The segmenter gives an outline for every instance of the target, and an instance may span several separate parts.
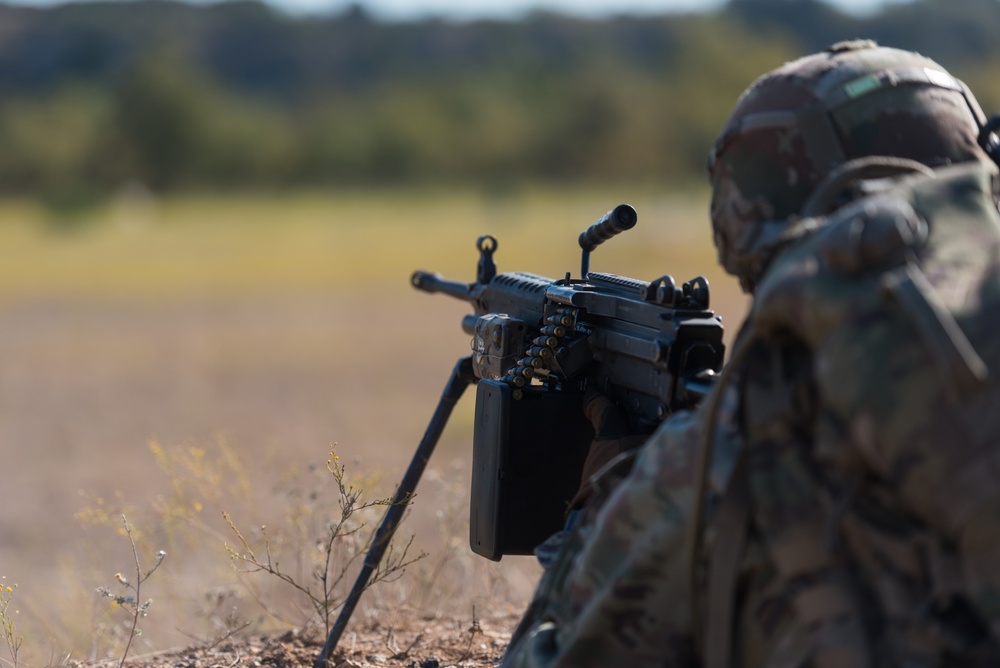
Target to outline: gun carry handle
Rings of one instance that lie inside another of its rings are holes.
[[[596,247],[616,235],[626,230],[633,228],[637,222],[637,212],[630,204],[620,204],[592,225],[579,236],[579,244],[583,251],[581,278],[586,279],[589,272],[589,255]]]

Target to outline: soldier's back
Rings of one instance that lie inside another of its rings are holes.
[[[798,341],[811,359],[816,410],[808,458],[823,489],[826,527],[823,550],[846,567],[863,619],[874,662],[889,665],[999,665],[1000,575],[1000,332],[1000,220],[993,197],[995,173],[979,165],[941,169],[934,177],[910,177],[888,191],[853,203],[838,211],[821,231],[780,257],[760,285],[750,322],[764,341]],[[824,599],[812,603],[830,617],[852,615]],[[810,577],[806,567],[798,578]]]

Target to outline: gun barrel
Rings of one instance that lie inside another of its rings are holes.
[[[416,289],[431,293],[441,292],[455,298],[470,302],[474,299],[473,290],[475,284],[470,284],[444,278],[440,274],[426,271],[415,271],[411,277],[411,283]]]
[[[592,225],[579,236],[579,243],[582,249],[588,253],[592,251],[599,245],[616,235],[635,226],[637,219],[637,212],[630,204],[620,204]]]

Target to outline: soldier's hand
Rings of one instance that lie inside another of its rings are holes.
[[[594,427],[595,435],[590,447],[583,467],[579,489],[570,504],[570,509],[580,508],[590,496],[592,488],[589,480],[607,464],[621,454],[637,448],[644,443],[648,435],[634,433],[630,429],[624,414],[606,395],[595,389],[589,389],[584,396],[583,409],[586,416]]]

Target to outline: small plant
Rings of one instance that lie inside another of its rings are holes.
[[[204,593],[203,601],[204,605],[201,614],[216,633],[212,638],[189,636],[207,647],[214,647],[228,640],[251,626],[253,621],[241,618],[237,604],[240,597],[240,590],[236,584],[211,588]]]
[[[475,604],[472,607],[472,618],[471,623],[466,632],[469,634],[467,646],[459,662],[460,663],[470,657],[472,653],[472,645],[477,635],[483,635],[483,630],[476,612]]]
[[[305,569],[294,569],[300,572],[308,572],[308,577],[294,575],[291,570],[283,568],[275,551],[275,544],[281,544],[268,531],[266,525],[259,528],[259,539],[262,543],[263,554],[258,556],[259,549],[254,549],[227,512],[223,512],[224,519],[239,542],[239,549],[226,544],[233,567],[239,573],[263,572],[274,576],[305,596],[316,618],[323,623],[327,634],[330,630],[332,614],[344,603],[346,596],[342,587],[351,570],[351,566],[368,552],[375,532],[365,532],[367,511],[393,505],[392,497],[367,501],[362,500],[362,489],[350,485],[346,479],[346,469],[332,448],[326,468],[333,478],[338,495],[339,517],[331,521],[323,518],[322,529],[313,539],[313,549],[309,551]],[[412,535],[401,550],[390,545],[384,558],[368,582],[366,589],[377,583],[394,580],[409,566],[426,555],[409,556],[413,539]],[[409,498],[398,503],[409,504]]]
[[[0,578],[0,624],[3,630],[4,637],[14,668],[18,666],[18,653],[24,638],[18,633],[9,609],[17,584],[9,585],[5,584],[6,576]],[[19,613],[15,608],[13,615]]]
[[[161,550],[155,554],[156,562],[147,572],[143,573],[132,528],[124,514],[121,518],[125,534],[128,538],[133,553],[135,572],[135,578],[133,582],[120,572],[115,574],[115,578],[124,593],[115,593],[110,587],[98,587],[97,592],[103,597],[111,598],[113,606],[120,607],[131,615],[131,628],[118,667],[122,667],[128,655],[134,638],[142,633],[138,626],[139,619],[147,616],[152,599],[148,599],[141,603],[141,587],[162,563],[167,553]]]

